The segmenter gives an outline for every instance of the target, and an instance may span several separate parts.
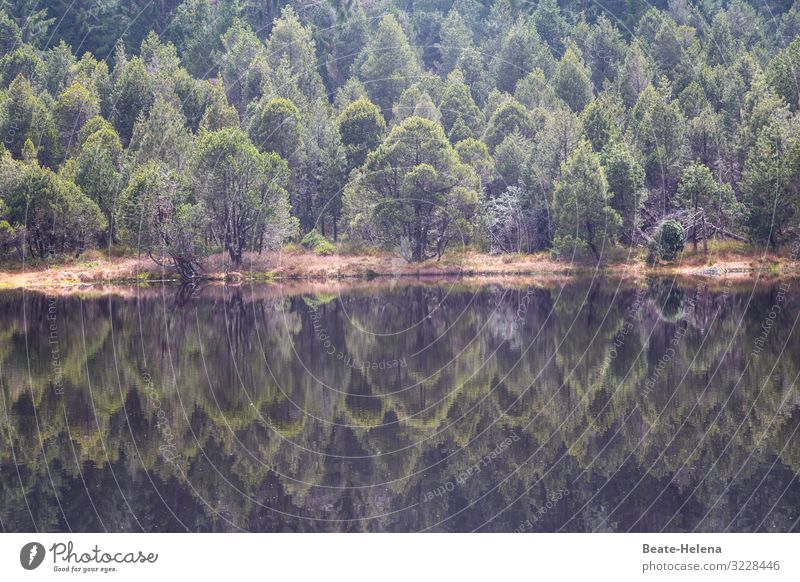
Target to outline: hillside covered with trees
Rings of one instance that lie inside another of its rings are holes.
[[[610,1],[603,4],[573,0],[353,0],[349,1],[151,0],[1,0],[0,9],[0,251],[3,255],[38,258],[78,254],[88,248],[113,248],[145,254],[189,277],[197,274],[205,255],[223,252],[232,265],[240,265],[245,254],[302,242],[324,254],[344,242],[349,250],[384,248],[415,262],[432,259],[463,245],[491,253],[551,251],[555,256],[600,259],[611,245],[649,246],[652,260],[669,259],[686,243],[733,237],[773,250],[790,245],[799,234],[800,207],[800,1]]]

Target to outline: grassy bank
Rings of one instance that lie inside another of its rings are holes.
[[[688,248],[678,260],[653,266],[645,264],[643,249],[614,248],[602,263],[583,260],[555,260],[548,253],[491,255],[471,251],[447,254],[439,261],[432,260],[421,263],[408,263],[400,257],[387,253],[318,255],[294,248],[286,251],[247,255],[239,268],[233,268],[222,254],[211,256],[204,263],[204,278],[213,281],[236,283],[249,280],[266,281],[308,279],[321,280],[341,278],[412,277],[485,277],[529,275],[569,276],[588,275],[599,272],[605,275],[639,277],[647,275],[716,276],[747,278],[759,275],[769,277],[800,275],[800,261],[788,254],[765,252],[743,244],[728,242],[711,242],[708,254]],[[148,258],[126,257],[111,257],[94,250],[78,258],[48,263],[41,262],[25,263],[10,261],[0,263],[0,288],[23,288],[93,284],[120,284],[143,283],[177,279],[177,275],[156,265]]]

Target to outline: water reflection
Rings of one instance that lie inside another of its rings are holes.
[[[518,280],[483,284],[451,281],[283,286],[115,289],[112,294],[52,296],[18,291],[0,293],[0,380],[1,384],[0,523],[5,531],[628,531],[797,531],[800,512],[800,399],[797,392],[800,284],[785,282],[762,284],[657,280],[634,282],[530,282]]]

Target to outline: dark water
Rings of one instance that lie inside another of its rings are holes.
[[[401,281],[364,283],[352,288],[277,286],[181,290],[171,287],[121,289],[112,294],[58,297],[19,291],[0,293],[0,524],[5,531],[688,531],[799,531],[800,506],[800,395],[796,386],[800,363],[800,283],[651,282],[517,282],[479,285]]]

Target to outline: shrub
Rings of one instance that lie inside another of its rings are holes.
[[[316,246],[314,250],[317,255],[324,256],[329,256],[335,254],[337,249],[334,244],[327,240],[323,239],[323,241]]]
[[[15,232],[13,227],[5,220],[0,220],[0,244],[11,241],[14,237]]]
[[[657,264],[659,259],[660,252],[659,251],[659,243],[655,240],[648,241],[647,248],[646,263],[652,266]]]
[[[313,229],[302,238],[301,245],[306,248],[313,251],[320,256],[328,256],[334,254],[336,251],[336,246],[319,233],[316,229]]]
[[[304,247],[312,250],[322,241],[326,239],[315,229],[314,229],[309,232],[302,238],[301,243]]]
[[[589,248],[585,240],[581,238],[570,235],[562,235],[555,237],[551,251],[551,257],[556,260],[563,259],[583,258],[588,256]]]
[[[664,260],[673,260],[681,253],[684,248],[685,240],[685,232],[681,224],[674,220],[669,219],[661,223],[656,233],[655,240],[658,244],[659,254],[660,258]]]

